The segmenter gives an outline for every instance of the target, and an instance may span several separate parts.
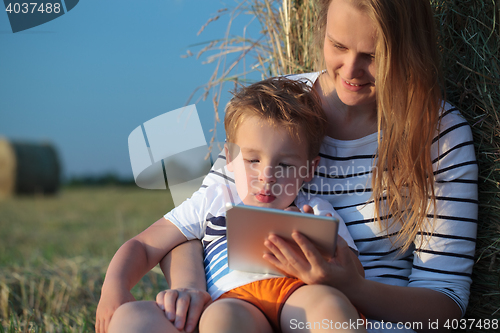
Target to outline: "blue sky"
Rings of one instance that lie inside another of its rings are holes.
[[[0,14],[0,135],[8,139],[39,142],[48,141],[56,146],[61,160],[64,177],[112,172],[124,177],[132,177],[127,141],[129,134],[144,122],[164,113],[184,106],[194,89],[208,81],[214,69],[214,64],[202,65],[202,59],[180,57],[190,49],[195,53],[202,48],[189,46],[223,37],[228,19],[222,19],[209,25],[201,35],[197,36],[199,29],[217,10],[237,5],[231,0],[226,2],[201,0],[176,0],[114,1],[82,0],[74,9],[54,20],[28,30],[12,33],[6,11]],[[210,130],[214,124],[211,96],[208,101],[196,103],[207,141],[211,138]],[[242,27],[251,19],[242,15],[239,19]],[[219,140],[223,139],[223,125],[218,128]],[[227,102],[227,93],[222,102]]]

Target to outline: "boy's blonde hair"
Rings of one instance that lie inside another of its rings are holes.
[[[316,92],[304,82],[288,79],[284,77],[278,77],[264,80],[233,92],[233,97],[226,107],[224,124],[228,143],[235,143],[238,128],[241,123],[250,117],[257,117],[268,122],[276,128],[284,128],[297,143],[305,141],[308,147],[308,156],[311,160],[318,155],[320,147],[326,132],[327,122],[326,116],[322,108],[320,99]]]

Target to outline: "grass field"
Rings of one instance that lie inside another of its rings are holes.
[[[0,332],[94,332],[95,311],[107,266],[113,255],[120,245],[158,219],[173,206],[171,198],[167,191],[144,190],[132,187],[84,187],[63,189],[57,196],[30,196],[9,198],[0,202]],[[154,299],[157,292],[167,286],[159,269],[151,272],[132,290],[135,297],[141,299]]]
[[[15,197],[0,201],[0,332],[94,332],[95,313],[107,266],[113,255],[122,243],[144,229],[173,207],[168,191],[143,190],[132,186],[128,187],[86,187],[64,189],[56,196],[35,196]],[[156,268],[142,279],[132,292],[136,298],[153,300],[159,290],[165,289],[167,285],[160,270]]]

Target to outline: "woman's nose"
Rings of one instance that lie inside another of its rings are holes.
[[[348,57],[347,58],[344,64],[344,75],[345,79],[354,79],[362,76],[364,72],[363,65],[362,57],[358,55],[352,55]]]

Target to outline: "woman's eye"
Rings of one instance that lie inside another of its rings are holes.
[[[367,54],[365,55],[366,57],[367,58],[371,61],[375,59],[375,54]]]
[[[339,44],[334,44],[334,47],[338,49],[338,50],[342,50],[342,51],[347,49],[347,48]]]

